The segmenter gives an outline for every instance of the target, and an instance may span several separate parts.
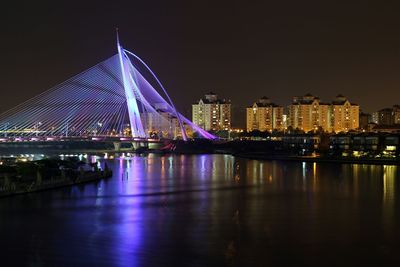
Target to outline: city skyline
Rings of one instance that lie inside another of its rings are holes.
[[[5,9],[3,38],[10,42],[2,42],[1,48],[3,59],[0,87],[7,92],[0,106],[2,112],[66,79],[116,52],[114,28],[119,27],[123,41],[152,65],[181,110],[190,110],[190,104],[200,96],[211,90],[230,99],[234,105],[244,108],[264,94],[283,106],[289,105],[291,96],[309,93],[319,96],[323,99],[332,99],[338,94],[343,94],[358,103],[364,111],[371,113],[376,110],[396,104],[400,94],[397,89],[400,80],[397,76],[398,69],[400,40],[397,36],[400,27],[396,17],[397,4],[376,5],[373,1],[336,2],[333,6],[309,0],[311,5],[293,2],[289,5],[262,2],[247,4],[236,2],[169,3],[137,3],[133,5],[121,2],[111,5],[100,1],[95,4],[90,2],[80,3],[80,8],[75,10],[69,2],[61,2],[57,7],[38,3],[8,3]],[[141,10],[134,16],[130,15],[131,10]],[[75,20],[71,20],[70,15],[73,10]],[[109,20],[101,20],[106,14]]]

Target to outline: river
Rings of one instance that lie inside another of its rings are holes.
[[[113,178],[96,183],[0,199],[0,256],[1,266],[242,266],[333,266],[400,265],[400,169],[396,166],[390,166],[264,161],[241,159],[228,155],[179,155],[167,156],[149,155],[145,157],[119,158],[112,160],[101,160],[101,164],[107,163],[114,173]]]

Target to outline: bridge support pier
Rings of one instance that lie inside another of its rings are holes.
[[[115,151],[118,151],[116,152],[120,151],[121,146],[121,142],[113,142],[114,147]]]
[[[148,148],[148,143],[146,142],[132,142],[133,151],[134,150],[136,150],[140,148]]]

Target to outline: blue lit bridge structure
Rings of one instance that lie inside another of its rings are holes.
[[[96,141],[106,139],[110,140],[132,138],[132,141],[139,141],[167,139],[179,139],[186,140],[194,135],[208,139],[215,139],[213,135],[193,123],[176,110],[175,106],[165,89],[157,77],[147,65],[135,54],[123,48],[118,39],[117,44],[118,53],[102,62],[65,81],[13,108],[0,115],[0,142],[13,142],[71,140],[75,138]]]

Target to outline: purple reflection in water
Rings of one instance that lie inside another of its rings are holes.
[[[398,265],[400,261],[397,255],[400,237],[399,167],[393,166],[340,165],[312,163],[246,160],[226,155],[147,156],[110,160],[106,162],[114,172],[114,178],[96,183],[10,198],[0,199],[0,254],[2,262],[11,262],[18,266],[32,265],[37,266],[230,266],[301,266]]]

